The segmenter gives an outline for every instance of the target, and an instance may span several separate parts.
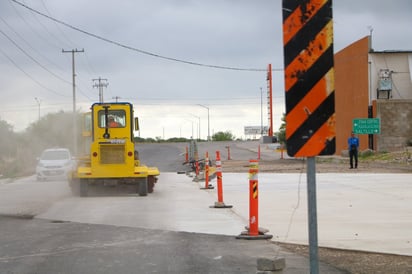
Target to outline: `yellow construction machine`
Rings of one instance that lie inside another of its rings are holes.
[[[138,152],[135,146],[134,139],[134,131],[139,129],[137,116],[134,119],[133,106],[131,103],[123,102],[111,103],[94,103],[91,107],[91,112],[85,114],[83,118],[83,151],[86,155],[78,158],[76,170],[73,171],[69,179],[69,183],[73,193],[88,197],[89,187],[96,185],[110,186],[125,185],[130,185],[135,186],[134,190],[141,196],[145,196],[153,191],[154,186],[160,173],[157,167],[148,167],[140,163]]]

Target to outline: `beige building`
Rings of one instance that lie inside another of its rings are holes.
[[[352,44],[335,54],[335,89],[336,133],[336,154],[340,154],[347,149],[347,140],[352,130],[352,120],[358,118],[380,118],[381,126],[381,133],[374,135],[359,135],[360,141],[360,151],[369,148],[378,151],[390,151],[402,149],[412,140],[412,51],[375,51],[371,48],[370,37],[367,36]]]

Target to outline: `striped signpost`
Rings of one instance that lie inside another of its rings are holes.
[[[288,156],[296,157],[307,157],[308,211],[310,269],[312,274],[319,272],[318,257],[316,194],[316,181],[315,156],[322,155],[330,155],[335,153],[335,125],[334,88],[332,0],[282,0],[283,18],[284,65],[285,73],[286,117],[286,143]]]

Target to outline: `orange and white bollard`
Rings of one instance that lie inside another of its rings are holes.
[[[257,159],[251,159],[249,162],[249,225],[248,230],[241,233],[242,234],[236,237],[239,239],[269,239],[273,237],[272,235],[267,235],[263,233],[269,232],[264,229],[260,229],[258,223],[258,171],[259,163]]]
[[[211,185],[209,185],[209,157],[208,152],[206,152],[205,157],[205,169],[204,174],[205,184],[204,188],[200,188],[203,189],[211,189],[215,188]]]
[[[257,236],[259,234],[258,229],[258,163],[259,165],[258,160],[253,159],[249,161],[249,229],[249,235],[253,236]],[[260,149],[260,144],[259,147]]]
[[[189,162],[189,158],[188,147],[186,146],[185,161],[185,163],[188,163]]]
[[[216,151],[216,169],[217,183],[217,187],[218,201],[212,206],[210,207],[219,208],[230,208],[233,206],[231,205],[225,205],[223,201],[223,195],[222,176],[222,168],[220,155],[220,151]]]
[[[208,188],[209,178],[209,159],[208,152],[206,152],[205,157],[205,188]]]

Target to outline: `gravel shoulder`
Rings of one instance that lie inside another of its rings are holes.
[[[316,158],[316,173],[344,173],[351,172],[374,173],[412,173],[412,163],[398,163],[374,161],[366,160],[368,161],[360,161],[358,169],[349,169],[349,160],[344,157],[335,157]],[[306,163],[305,159],[279,159],[275,160],[259,160],[259,172],[284,173],[300,173],[298,172],[306,173]],[[249,168],[249,162],[245,160],[226,160],[221,162],[225,172],[248,172]]]

